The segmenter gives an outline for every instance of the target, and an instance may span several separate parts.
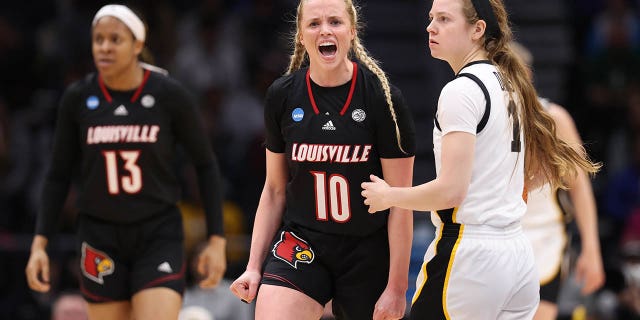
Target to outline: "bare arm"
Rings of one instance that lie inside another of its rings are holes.
[[[399,319],[403,317],[406,309],[406,291],[408,288],[408,273],[413,233],[413,216],[411,210],[403,209],[396,207],[391,207],[388,221],[388,232],[390,256],[390,267],[387,285],[385,290],[376,305],[376,309],[374,312],[374,319]],[[409,158],[387,159],[381,159],[383,175],[385,179],[391,186],[406,187],[410,187],[412,183],[414,156]]]
[[[429,182],[413,187],[390,187],[382,180],[372,175],[372,182],[366,182],[362,184],[363,190],[362,195],[366,198],[365,202],[369,207],[371,213],[392,207],[397,207],[421,211],[428,211],[446,209],[458,206],[465,198],[471,179],[475,148],[475,135],[463,132],[452,132],[445,135],[442,140],[441,167],[437,178]]]
[[[266,179],[257,210],[253,228],[249,261],[245,273],[238,278],[231,286],[231,291],[240,298],[248,302],[254,299],[257,293],[257,289],[261,276],[261,268],[271,242],[281,224],[285,205],[286,187],[288,172],[285,155],[280,153],[276,153],[266,150]]]
[[[576,177],[568,183],[570,188],[568,191],[573,204],[575,208],[575,218],[580,233],[581,243],[581,253],[578,259],[576,270],[578,280],[584,284],[582,290],[582,294],[589,294],[601,287],[604,283],[604,274],[599,242],[596,205],[589,176],[581,170]],[[548,111],[556,123],[557,133],[558,137],[571,145],[581,146],[582,142],[573,120],[567,111],[563,108],[557,105],[553,105]]]

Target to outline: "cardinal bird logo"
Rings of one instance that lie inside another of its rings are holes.
[[[104,283],[103,277],[107,275],[112,274],[115,270],[115,265],[113,260],[106,254],[92,247],[85,242],[82,242],[82,247],[81,268],[84,275],[88,278],[100,284]]]
[[[314,253],[306,241],[303,240],[290,231],[282,231],[280,240],[274,245],[272,252],[275,257],[287,263],[297,270],[297,263],[303,263],[310,264],[314,259]]]

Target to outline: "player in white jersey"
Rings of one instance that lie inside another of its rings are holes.
[[[508,46],[512,36],[502,0],[434,0],[429,16],[429,46],[433,57],[447,61],[458,77],[444,87],[439,99],[434,131],[434,153],[436,161],[437,179],[411,188],[391,187],[377,176],[371,176],[372,182],[362,183],[364,199],[371,213],[391,207],[430,211],[436,230],[436,237],[427,250],[421,272],[418,277],[410,315],[411,319],[533,319],[539,300],[539,286],[531,245],[521,229],[520,220],[526,209],[523,195],[525,188],[541,183],[564,187],[565,176],[575,176],[578,170],[593,173],[600,167],[590,162],[583,153],[556,138],[553,120],[541,107],[524,65]]]
[[[560,204],[558,190],[552,188],[548,185],[544,185],[539,188],[530,191],[528,195],[527,210],[522,222],[525,233],[532,243],[536,264],[540,279],[540,303],[534,319],[539,320],[551,320],[557,318],[557,300],[564,274],[570,270],[562,269],[566,245],[568,240],[565,230],[568,218]],[[573,212],[580,236],[581,244],[581,251],[575,266],[576,281],[582,285],[582,294],[590,294],[602,286],[605,278],[598,236],[596,205],[590,181],[585,173],[580,173],[576,178],[568,181],[568,193],[574,208]],[[544,98],[540,98],[541,105],[551,116],[555,122],[557,137],[571,144],[582,145],[581,139],[570,114],[562,107]],[[514,52],[519,55],[528,66],[532,66],[533,56],[527,49],[518,43],[512,41],[510,45]]]

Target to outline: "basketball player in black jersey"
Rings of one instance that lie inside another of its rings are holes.
[[[393,208],[380,216],[368,214],[358,187],[372,173],[381,173],[396,186],[411,186],[414,148],[414,130],[411,116],[399,90],[389,84],[384,73],[363,47],[357,35],[357,12],[351,0],[301,0],[298,6],[295,46],[287,74],[274,82],[267,92],[265,112],[267,175],[255,220],[249,261],[246,271],[230,287],[241,300],[250,301],[257,296],[256,319],[319,319],[327,302],[332,300],[333,313],[337,319],[401,319],[405,314],[412,229],[412,211]],[[301,67],[308,56],[309,67]]]
[[[45,250],[48,239],[52,234],[71,182],[72,172],[79,170],[79,197],[78,244],[81,256],[80,265],[81,272],[80,289],[88,302],[90,319],[177,319],[185,283],[185,259],[181,215],[175,204],[179,198],[179,185],[172,166],[176,143],[183,145],[195,165],[207,221],[209,244],[200,258],[198,269],[207,276],[200,285],[210,288],[218,283],[226,269],[225,240],[222,236],[221,201],[218,167],[199,118],[195,104],[181,85],[164,74],[157,72],[158,68],[141,63],[137,58],[144,46],[145,26],[136,14],[123,5],[106,5],[95,14],[92,30],[92,50],[97,72],[71,85],[64,94],[59,109],[50,170],[46,179],[30,257],[26,270],[28,284],[34,290],[45,293],[50,289],[49,261]]]

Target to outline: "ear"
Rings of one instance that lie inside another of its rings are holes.
[[[471,35],[472,36],[472,40],[478,40],[482,38],[485,34],[486,28],[486,22],[483,20],[478,20],[473,27],[473,31]]]
[[[357,35],[357,32],[355,27],[352,27],[350,30],[350,40],[353,41]]]
[[[304,46],[304,42],[302,34],[300,34],[297,41],[303,46]]]
[[[135,40],[134,43],[134,52],[137,57],[142,51],[144,47],[144,42]]]

